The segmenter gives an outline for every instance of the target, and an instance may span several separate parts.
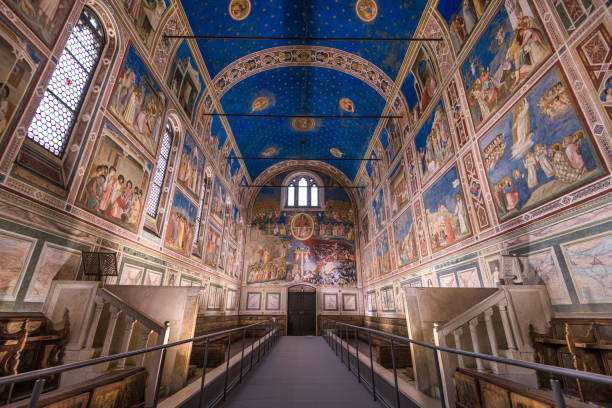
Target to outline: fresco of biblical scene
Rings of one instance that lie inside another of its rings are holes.
[[[612,303],[612,235],[606,235],[561,245],[562,250],[571,275],[578,298],[581,304]]]
[[[252,222],[248,229],[245,252],[247,283],[278,283],[303,282],[328,286],[353,286],[357,283],[356,270],[354,213],[348,196],[342,188],[328,188],[325,193],[325,211],[296,212],[292,211],[280,211],[281,189],[263,187],[260,192],[253,206]],[[272,181],[278,185],[283,181],[282,173]],[[328,186],[332,183],[330,178],[322,175],[323,182]]]
[[[391,164],[396,156],[399,152],[401,148],[402,144],[402,134],[399,123],[398,121],[389,119],[386,124],[381,133],[380,138],[381,144],[383,149],[385,153],[385,158],[387,163]]]
[[[108,122],[103,127],[88,171],[85,176],[78,205],[96,215],[134,232],[137,231],[141,215],[145,207],[145,201],[147,188],[152,166],[134,147],[123,139],[118,131]]]
[[[587,18],[595,8],[591,0],[564,0],[554,2],[554,6],[565,30],[570,34],[576,31],[576,30]]]
[[[236,248],[231,245],[228,245],[226,259],[226,263],[225,272],[230,276],[237,276],[237,265]]]
[[[191,51],[186,41],[183,41],[178,48],[172,61],[168,75],[167,84],[178,100],[180,105],[189,118],[193,119],[196,105],[205,88],[204,82],[200,74]]]
[[[369,217],[366,212],[366,214],[364,217],[361,222],[360,234],[362,242],[364,246],[368,244],[370,240],[370,226]]]
[[[147,46],[151,46],[155,34],[160,24],[164,12],[168,5],[167,0],[122,0],[125,10],[139,35]]]
[[[368,195],[367,185],[368,187],[369,182],[366,177],[362,174],[359,178],[359,179],[356,185],[357,187],[356,191],[357,191],[358,196],[359,200],[359,208],[363,208],[366,204]]]
[[[371,152],[370,159],[366,164],[366,170],[371,182],[371,187],[374,192],[381,180],[382,161],[382,157],[378,157],[378,156],[374,150]]]
[[[17,110],[21,110],[21,101],[31,88],[32,80],[38,72],[44,61],[44,57],[2,17],[0,17],[0,58],[3,62],[0,66],[0,141],[16,116]]]
[[[376,245],[375,249],[377,268],[379,275],[384,275],[391,272],[393,269],[391,257],[391,249],[387,229],[376,239]]]
[[[484,123],[547,58],[551,53],[551,47],[531,8],[526,1],[517,2],[507,1],[502,4],[474,47],[462,67],[461,71],[466,88],[468,101],[473,122],[476,128],[480,128]]]
[[[211,224],[209,224],[208,229],[206,247],[206,252],[204,260],[205,264],[213,268],[217,267],[219,257],[222,243],[221,240],[221,231]]]
[[[373,279],[378,276],[376,268],[377,266],[373,259],[373,255],[372,250],[373,252],[374,245],[364,249],[363,254],[363,262],[364,272],[367,280]]]
[[[228,235],[235,243],[238,239],[238,225],[240,217],[240,213],[238,209],[235,205],[232,205],[228,211],[228,215],[226,225],[226,230]]]
[[[186,256],[190,255],[191,247],[193,240],[197,218],[197,206],[190,200],[176,187],[172,207],[169,218],[167,228],[165,243],[167,247]]]
[[[166,99],[159,86],[132,44],[130,44],[118,76],[114,92],[108,108],[114,115],[145,147],[151,154],[155,154],[160,133],[162,129],[162,123],[166,106]]]
[[[407,208],[402,215],[395,220],[393,228],[395,247],[399,267],[407,265],[418,260],[419,254],[416,246],[415,227],[414,227],[410,208]]]
[[[390,177],[391,212],[394,217],[404,206],[408,202],[409,198],[408,186],[407,179],[405,175],[403,163],[401,161],[396,167]]]
[[[66,19],[76,0],[40,0],[36,1],[28,0],[6,0],[5,3],[9,5],[14,12],[19,15],[34,32],[48,45],[52,45],[63,27]]]
[[[552,247],[538,252],[522,255],[518,258],[521,265],[521,274],[524,285],[540,285],[544,284],[550,297],[552,305],[565,304],[572,304],[571,300],[560,268],[558,264],[556,256]],[[569,262],[573,262],[573,257]]]
[[[450,1],[440,1],[438,4],[438,10],[448,25],[451,38],[456,53],[458,53],[473,31],[475,27],[481,18],[486,8],[491,1],[489,0],[454,0]]]
[[[383,227],[386,221],[387,217],[384,202],[384,198],[383,189],[381,189],[373,201],[372,204],[374,214],[374,218],[375,222],[376,232],[379,232]]]
[[[213,188],[213,193],[211,205],[210,214],[220,227],[223,227],[223,224],[226,207],[226,203],[227,193],[223,185],[216,176]]]
[[[418,52],[414,63],[411,69],[411,72],[414,77],[414,86],[419,102],[419,113],[424,112],[438,89],[439,84],[434,67],[433,63],[429,57],[429,55],[421,45]]]
[[[205,161],[205,157],[190,134],[187,132],[181,156],[181,160],[177,177],[178,181],[190,192],[196,197],[200,197],[202,186],[202,178],[204,174]]]
[[[456,166],[452,168],[445,174],[423,194],[429,228],[430,239],[432,246],[434,252],[466,238],[472,235],[471,226]]]
[[[442,101],[440,101],[434,111],[423,125],[414,140],[415,146],[419,160],[419,167],[421,176],[422,184],[426,184],[452,157],[454,153],[453,143],[446,115]]]
[[[518,102],[487,134],[480,139],[480,148],[498,216],[500,220],[508,219],[577,187],[601,175],[603,171],[587,129],[584,125],[577,110],[575,102],[558,67],[555,67],[540,80],[525,97]]]

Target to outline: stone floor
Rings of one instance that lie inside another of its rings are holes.
[[[220,406],[238,408],[244,407],[253,408],[264,407],[268,408],[281,407],[331,407],[342,408],[364,407],[381,408],[379,404],[372,400],[371,394],[364,388],[339,360],[321,337],[281,337],[278,343],[271,352],[253,372],[249,374],[246,381],[230,393],[226,402]]]

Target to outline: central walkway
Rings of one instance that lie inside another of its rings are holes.
[[[284,337],[280,338],[279,342],[263,360],[261,365],[246,377],[245,381],[231,392],[222,407],[249,408],[300,407],[338,407],[368,407],[377,408],[381,407],[362,384],[358,383],[356,376],[348,371],[347,367],[341,363],[322,337]]]

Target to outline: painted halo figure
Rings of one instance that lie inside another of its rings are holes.
[[[370,22],[376,19],[378,11],[378,7],[375,0],[358,0],[355,6],[355,10],[357,15],[362,21],[366,22]]]
[[[251,9],[251,5],[250,0],[232,0],[229,5],[229,9],[230,15],[234,20],[239,21],[246,19],[250,13]]]

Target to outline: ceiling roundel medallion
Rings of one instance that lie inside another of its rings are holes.
[[[298,131],[305,132],[313,130],[315,127],[315,121],[313,118],[303,117],[297,117],[292,120],[291,124],[293,128],[294,129]]]
[[[358,17],[363,21],[367,23],[371,22],[376,19],[378,12],[378,6],[375,0],[358,0],[355,6],[355,10]]]
[[[299,213],[294,216],[291,221],[291,233],[294,238],[301,241],[305,241],[311,238],[314,232],[314,227],[315,227],[313,218],[309,215],[305,213]]]
[[[229,4],[229,11],[231,18],[237,21],[241,21],[247,18],[250,13],[251,9],[251,4],[250,0],[231,0]]]
[[[355,106],[352,100],[348,98],[344,98],[340,99],[339,104],[342,110],[347,112],[352,113],[355,111]]]

